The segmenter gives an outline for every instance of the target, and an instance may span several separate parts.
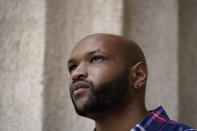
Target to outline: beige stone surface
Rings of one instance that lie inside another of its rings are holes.
[[[42,81],[44,53],[45,34],[44,25],[45,25],[44,18],[45,9],[44,6],[44,1],[36,0],[27,1],[25,0],[16,1],[10,0],[0,0],[0,131],[41,131],[42,129]]]
[[[0,3],[0,69],[0,131],[41,131],[42,127],[42,95],[41,97],[42,89],[43,58],[44,50],[44,15],[44,3],[40,0],[38,5],[38,0],[32,1],[27,1],[23,0],[19,1],[7,0],[1,0]]]
[[[180,31],[179,40],[179,110],[179,117],[180,121],[190,125],[193,127],[197,128],[197,109],[196,111],[197,103],[197,95],[196,97],[197,91],[197,84],[196,86],[197,78],[197,27],[197,14],[193,12],[197,12],[197,1],[195,0],[189,0],[187,1],[181,0],[179,6],[180,10],[179,15],[180,13],[179,22],[180,22],[179,27]]]
[[[171,118],[177,120],[178,114],[178,55],[177,57],[178,51],[178,4],[176,0],[150,0],[145,2],[141,0],[125,0],[125,10],[124,35],[138,42],[143,49],[145,53],[147,60],[149,71],[148,86],[147,84],[146,103],[148,109],[152,109],[158,106],[162,105],[167,111]]]
[[[71,102],[68,90],[68,74],[66,64],[68,58],[74,45],[83,37],[89,34],[105,32],[106,33],[121,34],[136,41],[143,49],[147,58],[149,70],[149,75],[146,100],[148,109],[163,105],[173,120],[180,120],[196,128],[197,114],[196,109],[197,103],[195,83],[197,79],[196,41],[197,25],[196,13],[197,9],[197,2],[194,0],[159,0],[149,0],[145,2],[141,0],[58,0],[0,0],[0,131],[91,131],[94,126],[94,122],[88,119],[77,116]]]
[[[77,116],[73,108],[68,91],[68,74],[66,64],[69,55],[74,45],[83,37],[89,34],[101,32],[112,33],[117,34],[121,34],[122,25],[120,24],[122,20],[122,4],[121,0],[117,0],[114,4],[114,0],[110,0],[106,1],[102,0],[97,1],[87,0],[76,0],[72,1],[58,0],[47,0],[46,6],[47,10],[46,19],[46,49],[45,56],[44,73],[45,89],[44,102],[45,106],[44,107],[44,131],[55,131],[53,130],[62,131],[88,131],[93,129],[94,125],[93,121]]]

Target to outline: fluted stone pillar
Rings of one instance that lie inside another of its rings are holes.
[[[177,0],[150,0],[146,1],[142,0],[125,0],[124,15],[125,16],[124,23],[124,35],[129,38],[137,42],[144,50],[148,65],[149,73],[146,97],[146,104],[148,109],[152,109],[160,105],[162,105],[167,111],[171,118],[176,120],[178,116],[178,59],[177,53],[178,55],[178,4]]]
[[[119,34],[121,34],[122,30],[122,0],[117,0],[115,3],[114,0],[71,0],[47,0],[46,6],[47,10],[46,17],[46,47],[44,67],[44,81],[45,85],[44,94],[44,125],[44,131],[84,131],[92,131],[94,125],[93,121],[86,118],[79,117],[75,112],[68,92],[68,83],[67,60],[70,54],[72,49],[77,42],[83,37],[89,34],[101,32]]]
[[[196,97],[197,91],[197,84],[196,86],[197,78],[197,27],[197,13],[196,15],[197,9],[197,1],[195,0],[190,0],[184,1],[186,0],[180,0],[179,7],[179,15],[180,13],[179,22],[179,28],[180,32],[179,37],[179,66],[179,109],[180,109],[179,113],[179,117],[180,121],[190,125],[193,127],[197,128],[197,108],[196,110],[197,104],[197,95]]]
[[[0,0],[0,131],[7,131],[91,131],[94,126],[94,122],[88,119],[77,116],[70,99],[68,88],[68,74],[66,64],[68,58],[74,45],[83,37],[89,34],[103,32],[123,35],[137,42],[143,49],[147,58],[149,73],[146,101],[148,109],[163,105],[173,120],[174,118],[193,126],[197,128],[196,121],[197,121],[196,102],[195,94],[196,90],[195,86],[197,70],[196,52],[197,48],[195,43],[197,30],[196,26],[197,18],[195,13],[197,9],[195,0],[147,0],[149,1],[140,0],[59,0]]]
[[[44,18],[45,10],[44,1],[36,0],[0,0],[0,131],[42,131],[42,81],[44,53],[45,33],[44,27],[45,23]]]

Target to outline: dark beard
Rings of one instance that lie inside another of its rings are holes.
[[[85,104],[84,103],[83,109],[79,109],[75,103],[72,97],[71,96],[72,100],[75,110],[77,113],[79,115],[87,117],[94,114],[108,111],[115,108],[120,105],[125,103],[127,100],[129,92],[129,82],[128,78],[129,74],[127,69],[126,71],[116,78],[108,82],[102,84],[95,88],[92,82],[88,82],[93,86],[91,86],[91,90],[92,94],[88,97],[88,99]]]

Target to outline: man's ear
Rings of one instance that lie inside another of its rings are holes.
[[[146,85],[147,78],[148,76],[148,72],[147,65],[143,62],[138,62],[138,63],[132,66],[131,69],[132,85],[134,86],[131,86],[135,89],[140,89]]]

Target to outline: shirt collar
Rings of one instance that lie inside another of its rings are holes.
[[[129,131],[138,131],[138,130],[142,131],[146,131],[147,129],[152,130],[157,130],[163,126],[169,119],[168,115],[167,114],[163,108],[164,107],[160,106],[154,110],[148,112],[150,113],[139,123],[133,128]],[[96,127],[95,129],[92,131],[96,131]]]
[[[143,131],[148,130],[146,129],[153,130],[157,130],[163,126],[161,125],[164,125],[169,119],[168,115],[167,114],[161,105],[160,107],[159,107],[154,110],[150,111],[148,115],[139,123],[133,128],[129,131],[135,131],[139,129]]]

